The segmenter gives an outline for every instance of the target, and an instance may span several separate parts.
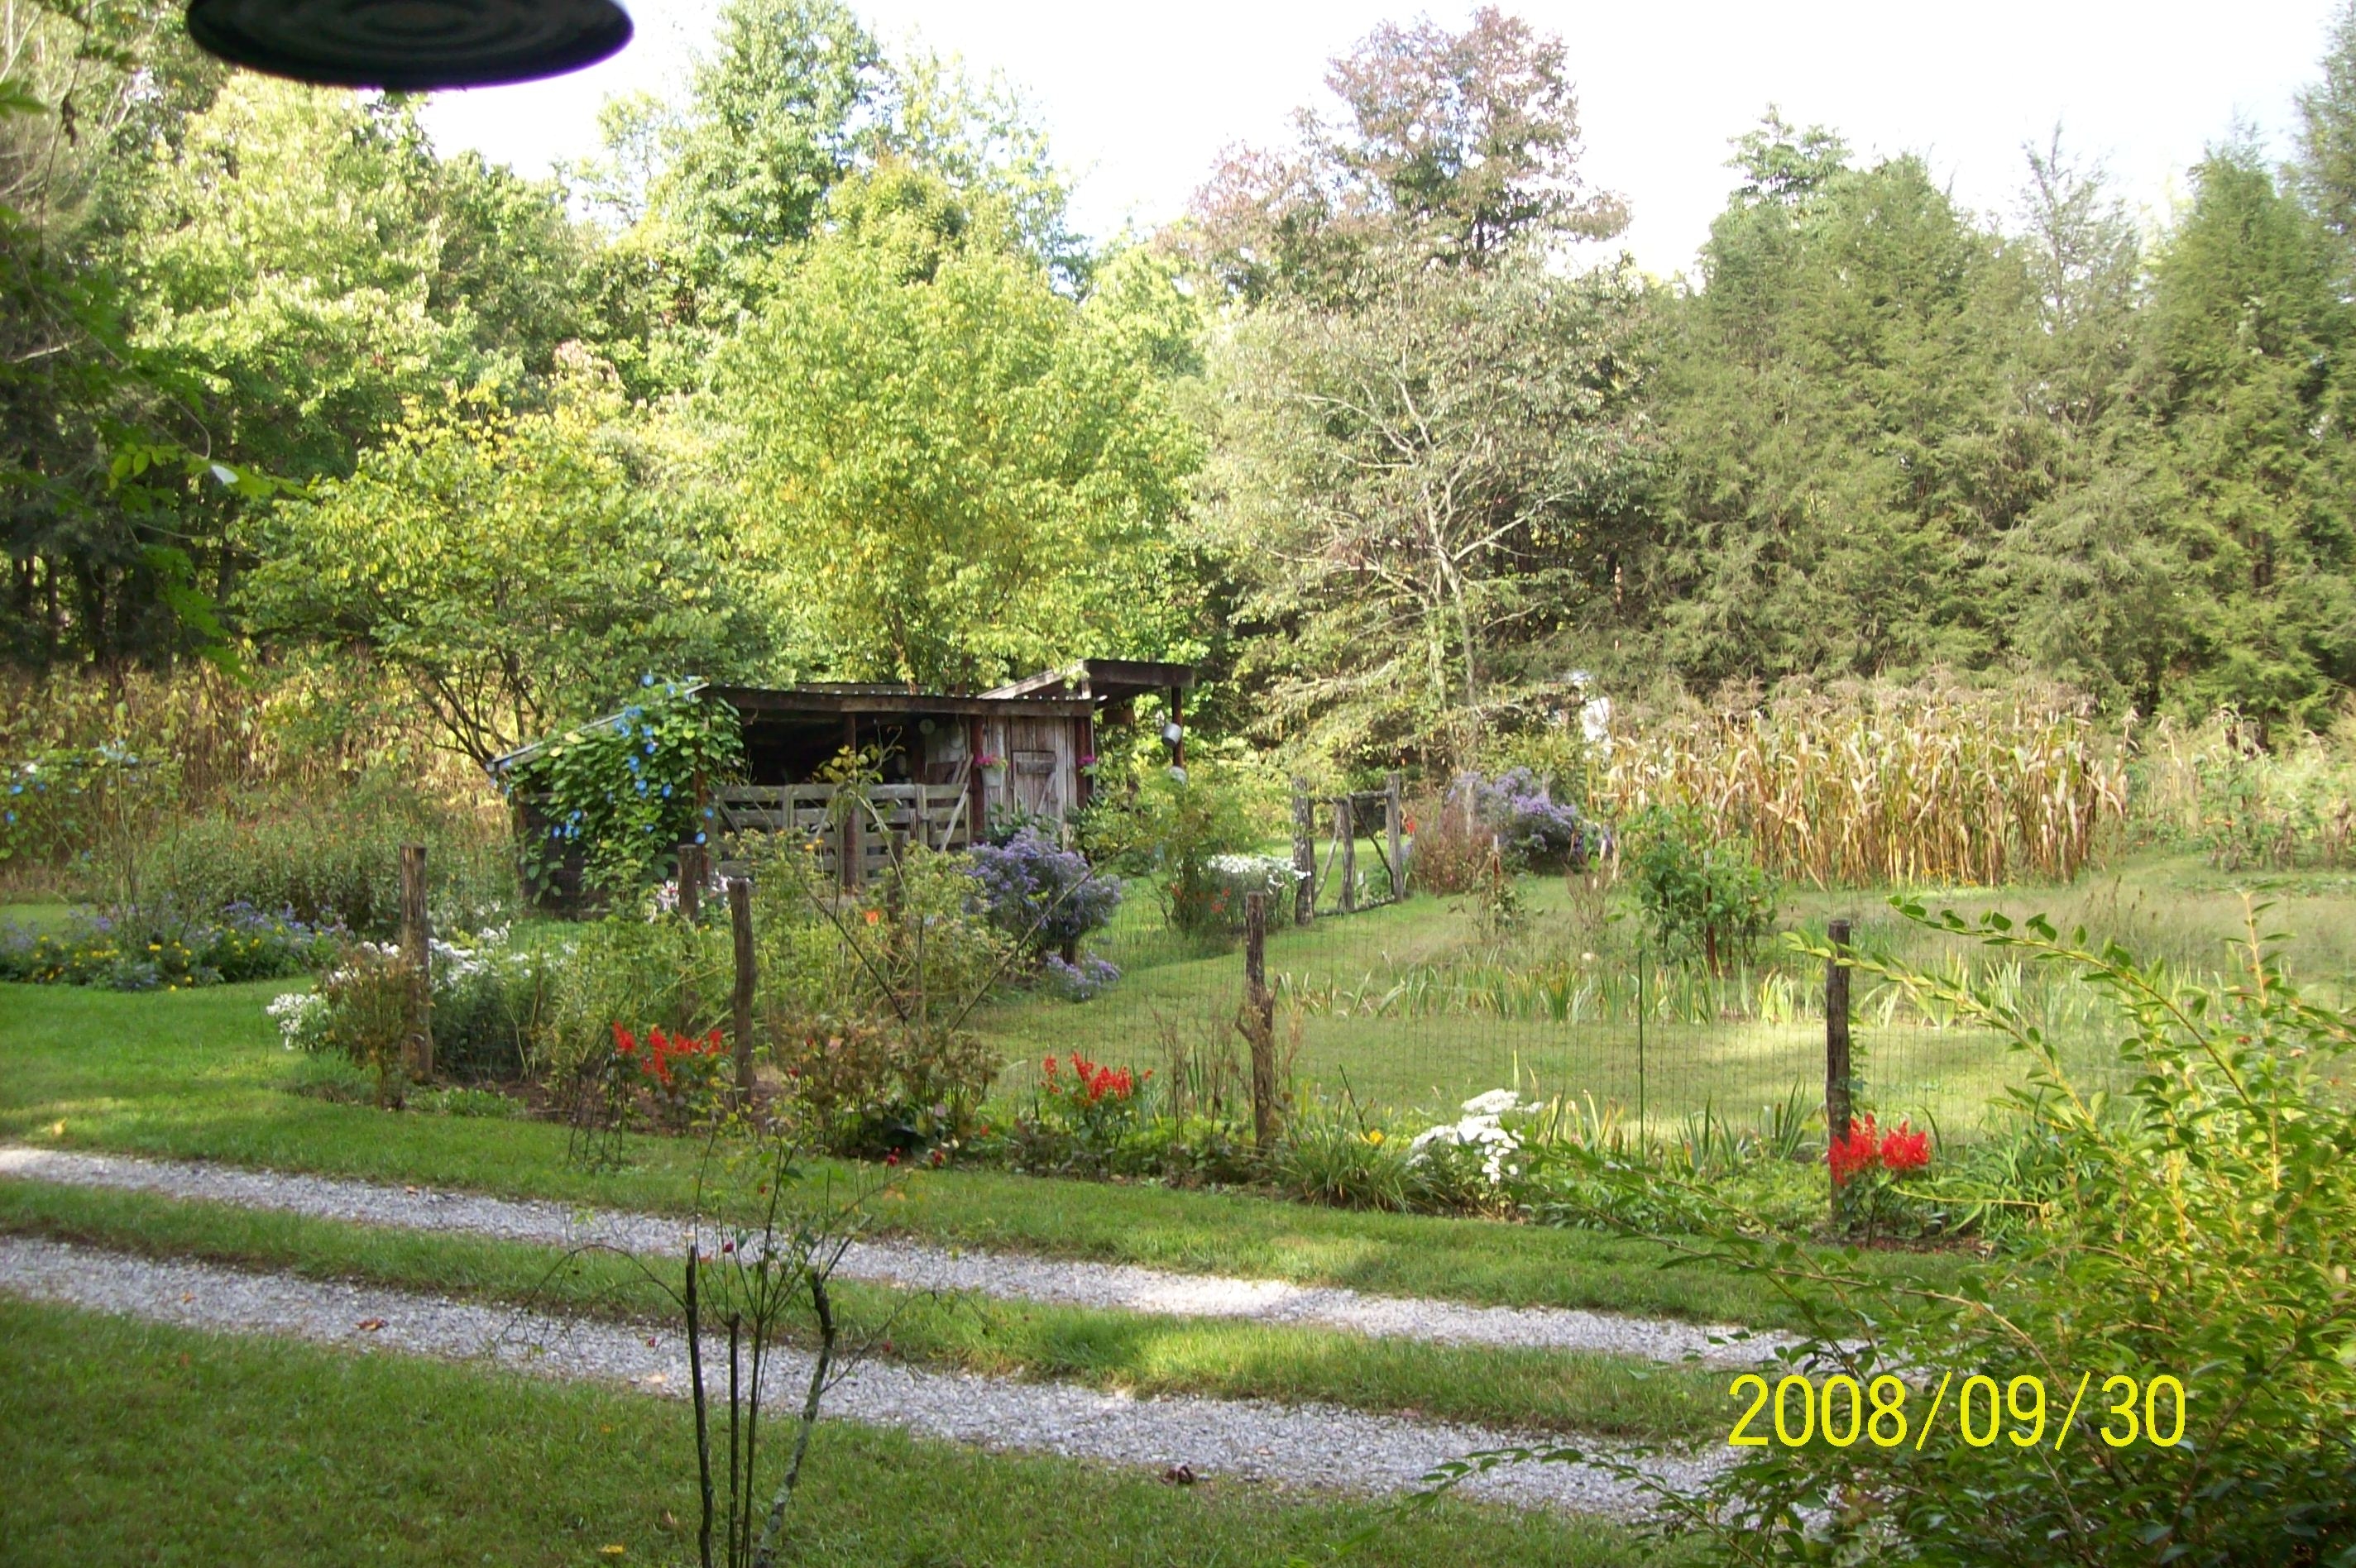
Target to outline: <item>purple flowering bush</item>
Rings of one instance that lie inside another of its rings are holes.
[[[1461,773],[1452,784],[1448,797],[1449,809],[1461,814],[1469,793],[1476,820],[1494,836],[1499,854],[1511,869],[1577,868],[1601,847],[1600,827],[1583,818],[1575,805],[1553,800],[1547,782],[1526,767],[1515,767],[1492,779],[1474,773]]]
[[[1093,999],[1119,979],[1120,970],[1107,959],[1092,955],[1082,957],[1077,964],[1067,964],[1060,955],[1049,953],[1041,968],[1041,982],[1050,993],[1075,1003]]]
[[[1096,872],[1079,852],[1065,848],[1034,827],[1024,827],[1001,845],[981,844],[973,848],[969,873],[976,884],[976,905],[992,925],[1039,951],[1060,949],[1070,955],[1081,938],[1108,923],[1120,904],[1123,890],[1118,878]]]

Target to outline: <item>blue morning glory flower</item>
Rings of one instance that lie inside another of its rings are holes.
[[[706,843],[706,835],[702,832],[699,831],[694,837],[693,842],[700,845]]]
[[[655,677],[652,673],[647,673],[642,677],[642,687],[650,688],[655,684]]]

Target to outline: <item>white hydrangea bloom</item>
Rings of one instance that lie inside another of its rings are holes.
[[[1462,1108],[1468,1115],[1475,1116],[1498,1116],[1519,1108],[1520,1103],[1517,1092],[1511,1090],[1500,1089],[1484,1093],[1463,1103]]]

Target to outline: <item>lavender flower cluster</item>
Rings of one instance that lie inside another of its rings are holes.
[[[1119,879],[1094,870],[1081,853],[1063,848],[1035,828],[1024,827],[1001,845],[980,844],[973,848],[970,873],[976,883],[976,905],[992,924],[1042,950],[1066,946],[1110,922],[1124,893]]]
[[[1575,805],[1553,800],[1547,782],[1526,767],[1515,767],[1492,779],[1472,772],[1460,774],[1450,787],[1449,809],[1462,811],[1468,793],[1477,819],[1494,834],[1503,858],[1515,868],[1579,866],[1603,848],[1604,828],[1582,817]]]

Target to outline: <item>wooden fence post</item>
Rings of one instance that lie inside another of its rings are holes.
[[[1825,1109],[1828,1142],[1846,1136],[1853,1114],[1848,968],[1842,959],[1850,937],[1850,922],[1837,918],[1828,923],[1828,937],[1837,955],[1827,963],[1826,984],[1826,1052]],[[1831,1218],[1837,1226],[1842,1221],[1842,1193],[1836,1175],[1829,1189]]]
[[[679,912],[691,924],[699,920],[701,890],[708,876],[708,852],[703,845],[688,843],[679,846],[678,857]]]
[[[1316,869],[1314,805],[1304,780],[1296,777],[1293,781],[1292,856],[1296,876],[1293,917],[1296,926],[1307,926],[1313,921]]]
[[[401,886],[400,909],[400,942],[403,961],[410,970],[411,999],[410,1056],[412,1075],[421,1082],[431,1081],[434,1067],[431,1017],[431,937],[427,901],[426,848],[419,845],[402,845],[399,850]]]
[[[855,797],[843,795],[837,798],[848,798],[851,802],[845,814],[841,833],[840,880],[842,886],[848,888],[859,886],[864,879],[862,806]]]
[[[1402,845],[1403,816],[1403,774],[1397,770],[1387,773],[1385,794],[1386,835],[1387,841],[1387,854],[1392,884],[1390,894],[1391,901],[1402,901],[1406,894],[1407,884]]]
[[[1346,792],[1336,801],[1336,829],[1340,850],[1340,875],[1339,907],[1342,912],[1353,912],[1355,908],[1355,827],[1353,796]]]
[[[742,877],[729,879],[726,891],[732,925],[734,976],[732,1006],[736,1086],[740,1097],[748,1100],[753,1089],[753,1007],[756,974],[749,882]]]
[[[1256,1147],[1264,1157],[1272,1151],[1278,1125],[1273,1037],[1273,997],[1267,985],[1265,960],[1268,894],[1257,891],[1246,894],[1245,925],[1246,944],[1246,1031],[1250,1048],[1253,1120]]]

